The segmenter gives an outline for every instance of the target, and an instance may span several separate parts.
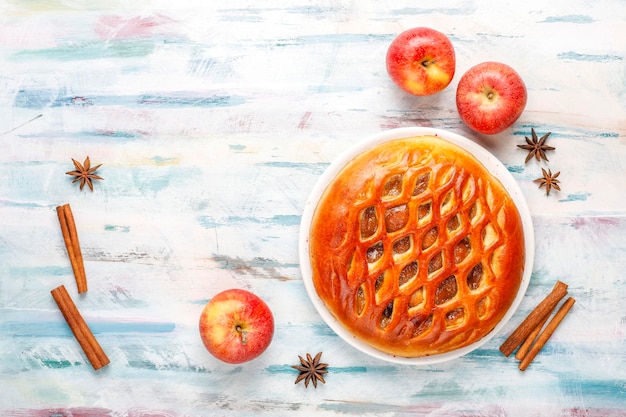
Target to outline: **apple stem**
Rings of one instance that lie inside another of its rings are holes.
[[[241,336],[241,342],[244,346],[247,342],[247,331],[243,330],[243,328],[239,325],[236,326],[236,330]]]

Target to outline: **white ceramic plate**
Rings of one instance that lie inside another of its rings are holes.
[[[531,216],[527,204],[517,183],[503,164],[491,153],[476,143],[460,135],[440,129],[416,127],[389,130],[372,136],[358,143],[340,155],[325,171],[315,185],[306,203],[300,226],[299,247],[299,258],[302,277],[309,296],[317,311],[330,328],[350,345],[367,354],[386,361],[404,364],[425,365],[443,362],[460,357],[482,346],[499,333],[516,311],[527,290],[531,275],[534,259],[534,234]],[[347,163],[357,155],[374,146],[392,140],[421,135],[431,135],[440,137],[465,149],[484,165],[495,177],[499,179],[514,201],[521,217],[525,241],[525,265],[521,284],[517,295],[504,317],[492,331],[480,340],[466,347],[442,354],[415,358],[405,358],[385,353],[358,339],[353,335],[338,321],[334,318],[318,295],[314,287],[309,256],[309,236],[311,221],[319,199],[328,185]]]

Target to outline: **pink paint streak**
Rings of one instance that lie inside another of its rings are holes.
[[[111,410],[102,408],[88,407],[76,407],[74,408],[54,408],[32,409],[20,409],[9,411],[9,415],[16,417],[95,417],[108,417],[112,416]]]
[[[306,112],[305,112],[300,121],[298,125],[298,129],[302,130],[307,129],[310,127],[310,123],[311,113],[312,112],[308,111]]]
[[[142,37],[151,37],[160,32],[163,32],[163,27],[173,22],[172,19],[162,16],[140,18],[142,17],[135,17],[127,19],[118,16],[112,15],[101,17],[96,23],[94,27],[95,32],[101,39],[110,40],[117,39],[115,40]]]
[[[572,224],[575,229],[580,229],[584,227],[600,228],[606,226],[610,228],[619,225],[622,219],[615,217],[577,217],[572,220]]]
[[[120,415],[125,415],[128,417],[181,417],[180,413],[164,410],[156,410],[144,408],[134,408],[121,413],[120,412],[104,408],[88,407],[74,407],[70,408],[16,409],[5,411],[6,415],[13,417],[110,417]],[[437,404],[421,404],[418,406],[411,406],[407,408],[413,412],[416,417],[430,415],[432,411],[437,411],[437,415],[441,417],[467,417],[479,415],[487,415],[495,417],[505,417],[508,415],[501,406],[491,406],[481,412],[447,411],[443,410],[441,405]],[[573,409],[563,409],[559,415],[563,417],[626,417],[626,410],[615,408],[611,409],[605,408],[571,408]]]
[[[626,416],[626,410],[620,409],[611,409],[579,408],[575,408],[570,410],[564,410],[561,416],[566,417],[622,417]]]
[[[106,408],[86,407],[70,407],[66,408],[53,408],[31,409],[18,409],[9,411],[8,415],[14,417],[110,417],[120,415],[118,412]],[[178,417],[180,414],[164,410],[157,410],[134,408],[122,413],[128,417]]]

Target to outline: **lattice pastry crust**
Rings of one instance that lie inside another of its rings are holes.
[[[487,335],[502,318],[514,300],[522,279],[525,255],[521,219],[512,199],[499,181],[472,155],[456,145],[435,136],[420,136],[386,142],[362,153],[345,166],[325,190],[314,212],[309,239],[310,256],[314,286],[320,298],[339,322],[358,338],[384,352],[404,357],[418,357],[448,352],[468,345]]]

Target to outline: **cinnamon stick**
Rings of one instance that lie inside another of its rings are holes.
[[[525,371],[526,369],[548,340],[562,321],[572,307],[576,300],[571,297],[569,297],[563,304],[552,319],[538,337],[536,341],[532,346],[528,353],[524,357],[519,366],[520,371]]]
[[[75,278],[77,284],[78,292],[81,293],[87,292],[88,289],[83,259],[73,214],[69,204],[64,204],[66,205],[56,207],[57,212],[62,232],[68,255]]]
[[[515,358],[521,361],[525,357],[533,343],[549,318],[551,314],[547,314],[543,320],[533,329],[526,339],[519,348],[515,354]]]
[[[95,371],[110,363],[111,362],[91,331],[71,298],[65,287],[62,285],[50,291],[67,323],[84,352]]]
[[[500,351],[507,357],[521,344],[526,340],[535,327],[553,310],[558,303],[567,293],[567,284],[557,281],[549,295],[544,298],[526,318],[503,343],[500,347]]]

